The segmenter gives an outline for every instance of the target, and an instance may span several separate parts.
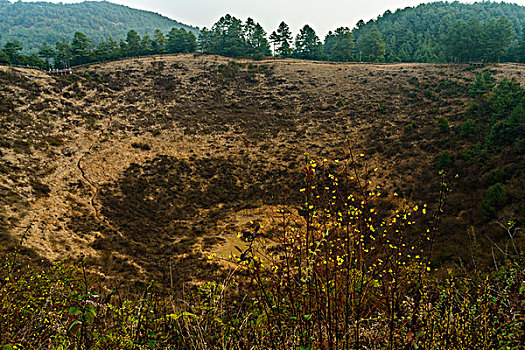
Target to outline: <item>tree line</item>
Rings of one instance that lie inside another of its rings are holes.
[[[166,34],[159,29],[154,30],[153,38],[146,34],[141,36],[134,30],[130,30],[125,38],[118,42],[110,38],[95,45],[92,39],[82,32],[76,32],[71,41],[64,39],[53,44],[44,43],[37,52],[30,55],[21,55],[22,47],[18,41],[7,42],[0,52],[0,63],[4,63],[61,68],[99,61],[106,61],[129,57],[169,53],[187,53],[198,52],[235,57],[260,58],[270,55],[303,59],[337,61],[396,62],[498,62],[502,61],[525,62],[525,27],[519,34],[516,29],[516,17],[513,21],[505,16],[495,17],[483,22],[476,17],[449,17],[438,29],[430,23],[439,9],[461,5],[438,3],[418,6],[414,9],[405,9],[392,13],[388,11],[377,19],[366,23],[359,21],[355,28],[341,27],[329,32],[322,41],[311,26],[305,25],[294,38],[289,26],[283,21],[269,36],[260,24],[249,17],[245,22],[228,14],[222,17],[209,29],[203,27],[197,38],[193,32],[182,28],[173,28]],[[423,15],[416,21],[409,20],[414,13]],[[436,29],[436,33],[429,32],[429,28]],[[385,22],[393,25],[385,27]],[[414,31],[421,31],[417,36]],[[399,22],[404,23],[400,28]],[[470,8],[462,4],[463,8]]]
[[[44,42],[36,54],[26,55],[20,53],[23,49],[18,40],[7,42],[0,52],[0,63],[7,64],[35,66],[45,69],[52,68],[65,68],[94,62],[115,60],[124,58],[169,53],[189,53],[197,51],[197,38],[193,32],[182,28],[173,28],[166,34],[159,29],[154,30],[153,38],[147,35],[140,36],[135,30],[131,30],[127,33],[126,38],[118,42],[111,38],[100,41],[97,46],[85,33],[76,32],[71,41],[63,39],[54,45]]]
[[[277,29],[268,36],[260,25],[250,18],[244,23],[233,16],[225,15],[209,29],[203,28],[199,35],[199,48],[201,52],[236,57],[250,57],[254,58],[266,56],[272,53],[276,56],[329,61],[410,62],[467,62],[471,61],[490,62],[510,61],[525,62],[525,30],[518,36],[511,21],[505,16],[482,22],[474,16],[468,20],[459,19],[450,22],[447,29],[437,42],[429,39],[420,38],[419,46],[414,50],[395,46],[385,40],[385,36],[374,20],[367,23],[360,21],[355,28],[341,27],[329,32],[322,41],[311,26],[305,25],[294,38],[289,26],[285,22],[281,22]]]
[[[471,4],[455,2],[448,3],[438,2],[423,4],[413,8],[410,7],[393,12],[387,11],[376,19],[367,22],[359,21],[353,31],[357,41],[374,30],[376,38],[378,30],[385,47],[383,59],[386,62],[467,62],[472,61],[487,62],[510,61],[525,61],[525,7],[514,4],[483,1]]]

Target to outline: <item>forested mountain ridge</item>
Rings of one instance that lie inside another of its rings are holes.
[[[166,32],[173,28],[183,28],[197,32],[198,28],[186,25],[156,13],[136,9],[103,1],[89,1],[73,4],[56,4],[44,2],[21,2],[11,3],[6,0],[0,0],[0,44],[2,45],[8,41],[19,40],[25,52],[36,52],[43,42],[54,43],[64,38],[70,38],[77,31],[87,34],[96,43],[111,37],[116,40],[124,39],[128,30],[133,29],[139,33],[152,35],[156,28]]]
[[[480,2],[471,4],[439,2],[435,2],[398,10],[394,13],[387,11],[376,19],[366,23],[359,21],[354,32],[355,39],[359,45],[359,38],[364,37],[377,27],[385,44],[384,59],[390,62],[400,61],[407,62],[435,62],[479,60],[499,60],[514,61],[519,60],[520,54],[523,49],[523,38],[525,23],[525,7],[516,4],[491,2]],[[502,52],[496,57],[487,57],[489,50]]]

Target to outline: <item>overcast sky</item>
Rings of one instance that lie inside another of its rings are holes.
[[[186,24],[202,27],[210,27],[222,16],[227,13],[244,20],[249,17],[260,23],[269,34],[275,30],[281,21],[285,21],[291,28],[295,35],[304,24],[309,24],[317,33],[320,37],[324,37],[328,31],[343,26],[352,27],[362,18],[365,22],[389,10],[393,11],[410,6],[415,6],[421,3],[432,1],[418,0],[313,0],[111,0],[111,2],[126,5],[130,7],[153,11]],[[61,2],[66,3],[83,2],[79,0],[45,0],[56,3]],[[507,0],[510,2],[525,5],[525,0]],[[475,2],[469,0],[461,2]]]

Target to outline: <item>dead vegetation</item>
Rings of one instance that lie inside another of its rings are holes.
[[[372,166],[378,166],[390,190],[409,200],[420,200],[420,188],[427,188],[429,197],[438,190],[430,185],[440,138],[435,126],[439,117],[446,117],[453,128],[468,105],[466,85],[475,75],[467,66],[426,64],[343,64],[289,60],[247,61],[211,56],[180,55],[122,61],[83,68],[67,76],[50,76],[30,70],[0,68],[0,231],[2,240],[16,240],[29,224],[33,224],[26,245],[40,256],[53,260],[84,255],[99,275],[109,279],[144,281],[150,278],[162,281],[174,280],[178,284],[212,278],[217,275],[217,266],[207,263],[208,252],[217,251],[253,219],[268,220],[272,215],[272,207],[283,202],[293,203],[303,180],[301,170],[304,151],[316,158],[337,158],[343,154],[347,138]],[[497,79],[513,76],[523,81],[522,66],[496,65],[493,73]]]

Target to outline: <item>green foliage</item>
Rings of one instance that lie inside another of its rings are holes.
[[[155,29],[153,36],[154,36],[152,51],[155,52],[162,53],[166,53],[167,51],[167,43],[168,41],[162,30],[158,29]]]
[[[71,48],[69,42],[65,39],[60,40],[62,41],[56,42],[55,47],[55,68],[64,68],[70,66],[71,58]]]
[[[518,61],[524,63],[525,63],[525,26],[522,30],[522,34],[518,45],[517,50],[516,56]]]
[[[20,51],[22,50],[22,46],[21,46],[19,41],[17,40],[12,41],[14,42],[7,42],[4,46],[2,50],[8,57],[10,63],[15,63],[19,62]]]
[[[520,33],[525,24],[525,7],[510,3],[478,2],[471,4],[466,4],[458,2],[434,2],[398,10],[394,12],[387,11],[375,20],[359,24],[353,34],[357,40],[375,27],[379,30],[386,45],[385,59],[389,62],[411,62],[482,61],[497,62],[503,60],[515,60],[510,51],[514,42],[518,40],[516,33]]]
[[[269,44],[264,29],[249,17],[244,25],[240,20],[228,14],[219,19],[210,30],[205,28],[200,32],[198,41],[200,50],[204,53],[216,54],[233,57],[248,57],[259,58],[269,54]]]
[[[440,117],[438,121],[437,125],[441,133],[448,133],[449,131],[449,125],[448,120],[444,117]]]
[[[305,25],[300,31],[295,40],[295,48],[293,52],[293,56],[297,58],[306,59],[320,59],[322,50],[322,44],[319,38],[314,31],[309,25]]]
[[[438,169],[449,169],[452,163],[452,159],[449,151],[443,151],[440,155],[439,157],[437,167],[438,165]]]
[[[187,31],[183,28],[178,29],[174,28],[169,32],[167,39],[167,51],[170,53],[188,53],[195,52],[197,45],[197,39],[192,31]]]
[[[484,70],[486,71],[476,73],[476,78],[473,83],[469,85],[469,90],[472,94],[476,95],[481,96],[489,92],[494,86],[494,79],[491,74],[490,70]]]
[[[85,34],[80,32],[76,32],[72,40],[71,45],[71,65],[78,65],[87,63],[92,60],[92,44],[90,39]]]
[[[523,105],[519,105],[509,117],[495,123],[491,128],[486,140],[486,145],[490,147],[493,146],[512,145],[516,140],[524,138],[525,132],[525,110]]]
[[[460,136],[463,138],[468,139],[472,138],[475,134],[476,130],[476,125],[473,119],[467,119],[461,126],[460,132]]]
[[[270,55],[270,47],[268,39],[266,37],[266,32],[259,23],[255,23],[253,19],[248,18],[244,26],[244,30],[246,41],[247,48],[246,56],[254,58],[261,58]]]
[[[274,50],[277,55],[281,57],[290,57],[293,51],[292,46],[292,34],[289,27],[285,22],[281,22],[278,27],[276,31],[272,32],[270,36],[270,41],[274,46]]]
[[[22,262],[20,251],[0,252],[0,345],[3,349],[27,348],[80,349],[247,349],[364,349],[422,348],[427,349],[518,349],[525,339],[524,317],[525,297],[523,259],[519,253],[502,261],[495,274],[472,270],[466,275],[450,270],[443,275],[435,274],[431,261],[437,222],[442,211],[446,190],[445,177],[441,178],[441,193],[438,203],[432,206],[403,203],[394,211],[384,208],[390,196],[381,186],[372,185],[376,171],[370,171],[350,153],[343,162],[307,161],[302,203],[297,207],[280,207],[281,218],[266,228],[255,224],[242,235],[248,248],[230,259],[238,266],[221,282],[206,283],[187,293],[182,303],[177,305],[169,293],[162,293],[153,282],[124,296],[117,288],[99,294],[83,260],[76,262],[59,262],[34,268]],[[501,205],[501,193],[497,183],[486,197],[493,205]],[[510,229],[515,231],[516,222],[511,222]]]
[[[7,43],[5,48],[1,51],[5,56],[5,63],[21,64],[46,68],[53,62],[55,68],[65,68],[100,61],[114,60],[120,58],[167,53],[189,53],[195,51],[197,44],[195,35],[191,31],[187,31],[183,28],[172,28],[167,37],[158,28],[155,32],[153,41],[147,34],[142,37],[133,29],[127,33],[126,40],[118,43],[111,38],[101,41],[95,48],[90,38],[82,32],[76,32],[71,42],[65,39],[56,42],[54,49],[47,43],[43,43],[38,52],[38,56],[47,59],[44,61],[35,55],[27,56],[17,54],[21,50],[17,43]],[[4,56],[0,56],[0,61]]]
[[[360,53],[362,60],[374,62],[379,62],[383,60],[385,56],[385,49],[386,47],[380,31],[374,26],[366,33],[359,37],[357,44],[358,49]]]
[[[468,21],[458,20],[452,24],[447,34],[445,41],[445,50],[449,60],[462,62],[477,61],[499,62],[504,57],[512,39],[514,38],[515,32],[511,22],[505,17],[501,17],[497,19],[493,19],[483,24],[476,17],[472,17]]]
[[[20,1],[0,7],[0,44],[18,39],[25,53],[36,52],[43,42],[54,43],[63,39],[72,37],[76,31],[86,34],[96,46],[103,40],[107,40],[111,37],[117,40],[124,39],[129,29],[134,29],[141,35],[148,35],[153,36],[156,28],[166,32],[173,28],[184,28],[189,31],[198,32],[197,28],[185,25],[155,13],[146,11],[138,10],[108,2],[100,2],[90,1],[72,4],[58,4],[47,2],[24,2]]]
[[[245,50],[246,44],[243,29],[242,21],[228,14],[219,19],[212,27],[209,33],[209,37],[205,45],[203,45],[203,41],[199,39],[201,43],[201,50],[206,53],[218,54],[231,57],[242,56],[245,54]]]
[[[492,217],[496,214],[497,210],[501,208],[506,202],[506,196],[504,186],[500,183],[496,183],[488,188],[485,194],[484,199],[482,203],[482,211],[488,218]]]
[[[0,50],[0,64],[8,64],[10,61],[9,57],[5,52]]]
[[[21,54],[22,48],[18,40],[14,40],[14,41],[6,43],[0,52],[0,63],[17,65],[21,65],[35,67],[39,67],[46,68],[48,64],[37,56],[36,54],[26,55]]]
[[[121,43],[121,49],[125,52],[126,56],[130,57],[133,56],[139,56],[142,52],[141,39],[137,32],[135,30],[131,30],[127,33],[126,37],[125,42]]]
[[[97,60],[104,61],[114,60],[122,56],[122,52],[119,45],[116,41],[109,37],[108,41],[104,40],[99,43],[93,53],[93,55]]]
[[[515,78],[511,80],[504,78],[496,87],[492,92],[488,100],[492,114],[492,115],[496,120],[508,115],[521,103],[525,100],[525,93],[520,84]]]
[[[323,49],[327,59],[331,61],[335,61],[344,62],[351,61],[355,59],[355,42],[354,37],[352,31],[348,28],[344,28],[343,27],[336,29],[333,33],[330,31],[325,38]]]

